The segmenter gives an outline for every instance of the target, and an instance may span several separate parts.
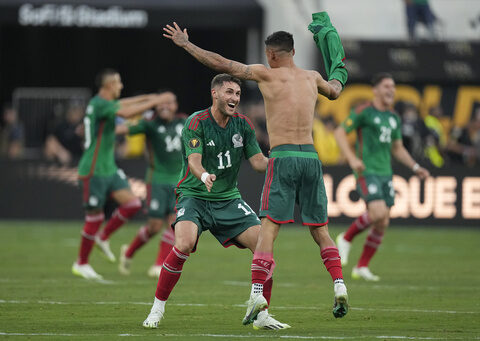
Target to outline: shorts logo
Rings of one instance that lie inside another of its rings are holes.
[[[90,196],[88,202],[90,206],[97,206],[99,201],[97,197],[93,196]]]
[[[178,218],[184,215],[185,213],[185,209],[183,206],[181,209],[177,211],[177,213],[176,217]]]
[[[377,193],[378,189],[376,185],[375,184],[371,184],[369,185],[368,186],[368,192],[372,194],[373,194]]]
[[[243,138],[239,133],[235,133],[237,134],[233,135],[232,140],[234,147],[234,148],[243,147]]]
[[[150,204],[150,209],[155,210],[157,210],[159,208],[159,204],[158,200],[154,199],[153,199]]]
[[[397,121],[392,117],[390,117],[389,120],[389,122],[392,128],[395,129],[397,128]]]
[[[192,148],[198,148],[200,145],[201,144],[199,139],[195,138],[191,138],[193,139],[190,139],[189,143],[189,147]]]

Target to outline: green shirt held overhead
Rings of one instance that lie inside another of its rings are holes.
[[[114,174],[117,170],[114,157],[115,137],[115,119],[116,113],[119,109],[119,104],[117,100],[106,100],[97,95],[91,99],[87,107],[84,120],[85,138],[84,146],[85,150],[80,160],[78,169],[80,177],[94,176],[109,176]]]
[[[137,124],[129,127],[129,135],[144,133],[146,137],[149,156],[149,166],[147,170],[145,181],[148,183],[159,184],[170,184],[175,185],[178,181],[179,176],[182,166],[182,156],[181,152],[182,148],[181,137],[185,120],[177,118],[169,122],[163,120],[157,117],[150,120],[146,119],[140,120]]]
[[[376,109],[371,105],[359,107],[357,110],[353,110],[348,118],[341,124],[347,133],[357,129],[356,153],[358,158],[364,162],[366,168],[362,175],[372,174],[379,175],[392,175],[391,158],[391,149],[393,140],[401,139],[401,122],[399,116],[390,111],[380,111]]]
[[[182,134],[182,143],[183,165],[180,180],[177,186],[177,194],[188,197],[193,197],[205,200],[214,201],[229,200],[241,197],[237,185],[238,172],[243,158],[248,159],[261,151],[256,138],[253,126],[246,116],[239,114],[234,114],[229,120],[225,128],[220,127],[213,118],[210,108],[193,114],[186,121]],[[216,175],[216,180],[213,185],[211,192],[207,191],[204,183],[193,175],[189,169],[188,162],[188,156],[194,153],[202,154],[202,165],[208,173]]]

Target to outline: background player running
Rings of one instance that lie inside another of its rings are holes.
[[[246,202],[242,200],[237,185],[238,172],[243,158],[248,159],[253,169],[260,172],[265,172],[267,160],[260,150],[253,126],[246,116],[234,112],[240,101],[240,80],[226,74],[221,74],[214,77],[211,84],[212,107],[192,114],[187,120],[182,133],[182,152],[184,160],[181,179],[177,186],[177,196],[175,230],[175,245],[163,264],[158,283],[153,306],[143,325],[148,328],[156,328],[164,315],[166,302],[181,274],[184,263],[195,249],[202,231],[209,230],[224,247],[235,245],[241,248],[248,248],[253,252],[257,242],[260,226],[259,219]],[[285,329],[291,326],[276,321],[264,310],[254,325],[254,329]],[[265,296],[270,299],[273,278],[269,278],[266,284]]]
[[[83,200],[86,210],[85,223],[82,234],[78,260],[72,265],[72,273],[88,279],[102,279],[100,275],[96,273],[88,263],[88,258],[95,241],[112,263],[116,259],[110,249],[108,239],[110,235],[122,225],[141,208],[141,202],[131,191],[124,172],[116,166],[114,156],[115,134],[115,119],[117,115],[125,118],[134,116],[157,105],[159,101],[159,95],[144,95],[118,100],[123,86],[119,73],[111,68],[103,71],[97,76],[96,83],[99,89],[98,94],[91,99],[87,107],[84,120],[85,132],[85,149],[78,166],[80,183],[83,193]],[[114,212],[100,235],[96,234],[104,219],[103,210],[106,200],[110,196],[120,205]]]
[[[334,99],[338,97],[343,86],[336,78],[326,82],[318,72],[300,69],[294,64],[293,57],[295,53],[293,45],[293,37],[290,33],[279,31],[269,36],[265,42],[267,58],[270,68],[260,64],[247,65],[227,59],[215,53],[201,49],[189,41],[186,28],[182,31],[175,22],[173,26],[167,25],[164,35],[205,65],[220,72],[225,72],[240,78],[256,81],[264,99],[271,152],[262,198],[262,207],[260,214],[262,225],[252,264],[252,289],[245,318],[242,323],[247,324],[254,321],[258,313],[269,304],[265,297],[265,284],[273,272],[275,264],[273,260],[273,246],[281,224],[293,222],[294,202],[298,202],[301,209],[303,224],[309,226],[312,237],[320,248],[322,259],[334,282],[335,299],[333,313],[335,317],[343,317],[348,311],[347,291],[344,283],[338,251],[328,232],[327,203],[320,162],[313,146],[312,133],[314,110],[318,94]]]
[[[370,261],[380,245],[389,222],[390,207],[394,204],[395,192],[392,181],[391,155],[409,168],[422,179],[429,176],[429,172],[414,161],[403,145],[401,133],[401,122],[399,116],[392,111],[395,93],[395,83],[392,76],[387,73],[381,73],[374,76],[372,81],[374,97],[373,102],[360,106],[350,114],[348,118],[336,129],[335,134],[338,144],[345,156],[357,179],[357,190],[367,204],[367,211],[355,220],[347,231],[336,238],[343,266],[347,264],[351,243],[354,237],[371,225],[372,226],[365,242],[362,254],[357,264],[352,271],[352,278],[357,279],[362,278],[369,281],[379,281],[379,276],[372,274],[368,267]],[[349,146],[346,133],[357,130],[356,154]]]
[[[185,119],[176,117],[178,106],[175,94],[170,91],[165,91],[160,94],[161,101],[156,107],[154,112],[149,112],[149,116],[140,120],[137,124],[130,126],[124,125],[117,127],[117,133],[133,135],[138,134],[145,134],[148,152],[148,167],[146,172],[145,181],[147,185],[147,193],[148,219],[147,224],[139,229],[136,236],[129,245],[123,245],[120,252],[119,271],[125,275],[129,275],[132,259],[136,251],[149,241],[151,237],[161,231],[166,221],[167,227],[160,248],[156,263],[147,271],[150,276],[158,278],[164,259],[171,249],[174,241],[174,235],[170,225],[175,219],[174,207],[175,203],[175,195],[174,191],[182,165],[181,142],[181,135]]]

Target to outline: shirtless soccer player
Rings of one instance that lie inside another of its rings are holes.
[[[293,222],[293,216],[295,201],[299,204],[304,225],[309,227],[311,235],[320,248],[321,257],[334,282],[334,304],[333,313],[335,317],[342,317],[348,312],[347,291],[344,283],[338,250],[328,231],[327,202],[323,180],[321,164],[313,146],[312,132],[314,109],[318,94],[335,100],[340,94],[343,85],[336,79],[325,81],[318,72],[300,69],[294,64],[293,57],[295,53],[292,34],[282,31],[273,33],[265,41],[266,47],[265,51],[270,68],[260,64],[248,65],[226,59],[218,54],[202,49],[188,41],[187,29],[182,30],[175,22],[173,26],[167,25],[164,35],[205,65],[220,72],[225,72],[239,78],[256,81],[264,99],[268,131],[271,149],[266,177],[262,195],[260,214],[262,225],[252,264],[252,290],[243,324],[248,324],[254,321],[261,310],[269,306],[265,296],[265,283],[272,275],[275,264],[273,257],[273,246],[281,224]]]
[[[86,211],[85,222],[82,234],[78,260],[73,264],[72,269],[73,274],[89,279],[102,279],[100,275],[96,273],[88,263],[88,258],[94,244],[98,245],[110,261],[114,262],[115,258],[109,247],[108,237],[141,208],[141,201],[134,196],[130,189],[124,172],[116,166],[114,158],[115,132],[115,119],[117,115],[126,118],[131,117],[155,106],[159,100],[159,95],[144,95],[118,100],[123,86],[118,72],[110,69],[101,72],[97,77],[98,94],[91,99],[87,107],[84,120],[85,138],[85,150],[82,156],[78,167],[80,183],[83,193],[83,200]],[[110,195],[119,205],[101,233],[96,234],[105,218],[103,211],[106,200]]]
[[[158,278],[165,256],[170,252],[173,243],[166,242],[174,239],[173,230],[169,227],[175,218],[174,210],[175,202],[175,195],[174,191],[182,165],[181,142],[181,133],[186,119],[176,117],[178,107],[175,95],[168,90],[160,94],[161,102],[156,106],[152,116],[141,119],[137,124],[130,126],[124,125],[117,127],[117,133],[133,135],[138,134],[145,134],[148,152],[148,166],[145,178],[147,191],[148,223],[139,229],[136,236],[129,245],[122,245],[120,254],[119,267],[120,274],[129,275],[133,257],[135,253],[166,225],[167,228],[163,236],[156,264],[151,266],[148,272],[149,276]]]
[[[370,281],[377,281],[381,278],[371,272],[368,265],[381,243],[385,232],[389,224],[390,207],[393,207],[395,192],[393,186],[391,160],[392,155],[421,178],[427,177],[430,173],[414,161],[402,143],[400,118],[392,110],[395,93],[395,83],[391,75],[387,73],[381,73],[374,76],[372,83],[374,95],[373,102],[357,107],[334,133],[338,143],[357,179],[357,190],[367,205],[367,211],[355,220],[346,232],[341,234],[336,238],[343,265],[347,264],[351,243],[355,236],[372,225],[364,245],[363,251],[359,260],[352,272],[352,278]],[[352,132],[353,130],[357,131],[356,153],[354,153],[347,141],[346,133]]]
[[[237,187],[238,172],[243,158],[248,159],[253,169],[260,172],[266,172],[267,160],[260,150],[252,123],[244,116],[235,112],[240,100],[240,80],[227,74],[219,74],[213,78],[211,85],[212,107],[192,114],[187,120],[182,133],[183,169],[176,190],[177,196],[175,230],[175,245],[163,264],[158,283],[153,306],[143,326],[147,328],[156,328],[163,317],[165,310],[165,304],[172,290],[180,277],[184,263],[195,249],[199,238],[203,231],[209,230],[224,247],[235,245],[241,248],[247,248],[254,252],[260,229],[260,221],[248,204],[243,201]],[[263,311],[253,325],[254,329],[283,329],[291,327],[272,318],[267,311]],[[265,297],[270,300],[273,279],[269,278],[265,284]]]

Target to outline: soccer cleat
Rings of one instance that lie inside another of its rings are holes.
[[[158,324],[159,325],[161,320],[163,317],[163,312],[156,310],[154,312],[153,307],[151,312],[150,312],[148,316],[143,323],[143,327],[148,328],[158,328]]]
[[[363,279],[367,281],[379,281],[380,277],[376,275],[375,275],[370,271],[368,267],[354,267],[352,271],[352,278],[355,279]]]
[[[161,265],[152,265],[149,269],[147,273],[149,277],[155,278],[157,279],[159,278],[162,267]]]
[[[127,257],[126,253],[129,247],[127,244],[125,244],[121,246],[120,252],[119,263],[118,267],[120,274],[125,275],[130,275],[132,259]]]
[[[341,318],[345,316],[348,312],[348,296],[346,286],[342,283],[336,283],[334,286],[334,293],[335,293],[333,309],[332,312],[335,318]]]
[[[264,329],[269,330],[274,330],[287,329],[292,327],[288,324],[282,323],[273,318],[273,315],[270,315],[267,310],[264,310],[259,313],[258,314],[257,319],[253,321],[253,329],[256,330]]]
[[[108,240],[102,241],[99,235],[96,235],[95,238],[95,243],[100,249],[103,253],[107,259],[109,261],[113,263],[116,261],[116,257],[115,256],[112,252],[110,248],[109,242]]]
[[[348,261],[348,258],[351,246],[351,242],[348,241],[344,239],[344,237],[345,233],[342,233],[337,236],[336,241],[337,246],[341,260],[341,265],[343,266],[347,265]]]
[[[76,262],[72,264],[72,273],[77,276],[82,277],[86,279],[102,280],[103,278],[102,276],[95,272],[93,268],[88,264],[85,264],[81,265]]]
[[[254,296],[251,296],[249,300],[247,302],[247,311],[245,316],[243,320],[242,321],[243,325],[246,325],[252,323],[257,317],[260,312],[268,307],[268,305],[266,299],[260,294],[258,294]]]

